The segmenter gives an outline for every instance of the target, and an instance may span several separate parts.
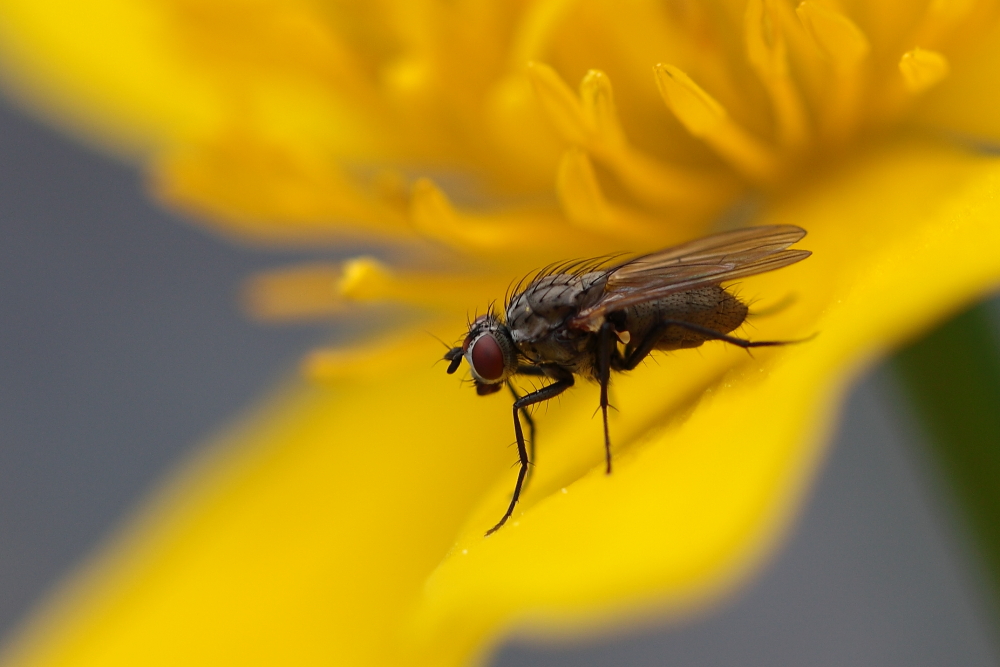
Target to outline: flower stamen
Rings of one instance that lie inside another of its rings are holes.
[[[552,68],[538,63],[530,63],[527,72],[540,103],[554,126],[566,141],[582,147],[614,173],[631,194],[646,204],[658,207],[675,208],[679,205],[695,206],[702,211],[705,203],[730,195],[734,188],[726,179],[666,164],[639,151],[630,145],[621,126],[615,106],[609,77],[599,70],[590,70],[581,81],[579,98]]]
[[[808,142],[808,122],[805,108],[798,90],[790,74],[787,57],[787,45],[777,17],[770,5],[765,7],[763,0],[749,0],[745,17],[745,33],[748,59],[760,78],[769,96],[774,113],[777,139],[782,146],[794,152],[802,150]]]
[[[950,36],[958,26],[969,18],[980,3],[978,0],[931,0],[927,7],[922,21],[914,32],[911,43],[937,47]]]
[[[558,243],[564,246],[575,247],[574,240],[581,240],[572,236],[555,215],[548,215],[534,211],[515,212],[509,211],[492,215],[473,215],[460,212],[452,204],[445,193],[438,188],[430,179],[422,178],[413,183],[410,206],[410,216],[413,226],[421,235],[458,249],[475,252],[518,249],[523,248],[525,239],[531,239],[533,243],[543,244]]]
[[[829,89],[831,93],[823,107],[822,121],[827,139],[834,144],[842,143],[855,129],[858,124],[861,98],[865,85],[866,70],[862,67],[870,52],[870,44],[865,34],[846,16],[826,6],[811,0],[806,0],[797,7],[796,11],[803,25],[817,48],[830,63],[833,81]]]
[[[908,90],[914,94],[921,94],[944,79],[949,74],[949,65],[947,59],[940,53],[928,49],[916,48],[903,55],[899,63],[899,67]]]
[[[524,65],[538,58],[545,52],[545,48],[550,42],[553,34],[558,28],[568,12],[577,4],[576,0],[541,0],[530,4],[514,31],[508,58],[509,66],[512,71],[519,71]]]
[[[603,235],[622,237],[632,237],[638,240],[645,240],[652,236],[662,241],[666,231],[668,238],[673,231],[679,240],[692,232],[693,222],[697,220],[697,216],[671,215],[669,227],[659,220],[648,217],[635,210],[609,202],[602,191],[592,164],[586,152],[577,146],[567,150],[561,159],[557,174],[556,189],[564,214],[569,221],[584,229]]]
[[[393,270],[375,258],[362,256],[343,263],[341,275],[336,284],[336,289],[341,297],[357,302],[384,302],[388,301],[428,307],[455,307],[456,301],[452,295],[457,293],[466,299],[479,299],[489,280],[479,276],[453,273]],[[471,276],[478,280],[470,280]]]
[[[870,45],[866,36],[848,17],[813,0],[806,0],[797,7],[796,11],[807,31],[819,48],[837,68],[855,68],[866,58],[870,51]]]
[[[653,68],[662,99],[691,134],[703,140],[740,172],[755,182],[766,184],[775,182],[779,175],[780,162],[772,149],[754,137],[731,118],[725,108],[675,66],[659,64]]]
[[[389,302],[413,305],[428,309],[454,307],[455,301],[452,294],[464,292],[464,297],[471,301],[480,298],[483,290],[482,281],[470,281],[468,275],[457,276],[448,274],[393,270],[374,258],[363,256],[340,263],[318,263],[264,272],[249,280],[244,291],[244,304],[247,311],[256,318],[267,321],[303,321],[327,318],[342,313],[353,304]]]
[[[360,227],[368,231],[397,234],[405,228],[404,210],[396,202],[383,198],[383,192],[364,187],[328,155],[319,150],[295,150],[261,139],[248,129],[236,128],[206,140],[196,148],[166,150],[158,155],[151,169],[152,190],[163,200],[182,203],[190,210],[203,215],[216,224],[247,237],[269,241],[299,242],[318,239]]]
[[[256,275],[245,284],[243,295],[244,309],[258,320],[286,322],[314,320],[332,316],[343,310],[345,302],[337,293],[336,284],[341,274],[340,267],[330,264],[311,264],[269,271]]]

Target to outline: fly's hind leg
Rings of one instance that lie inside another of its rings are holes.
[[[668,327],[677,326],[703,335],[709,339],[723,341],[747,349],[758,347],[766,347],[779,346],[804,342],[804,340],[774,341],[751,341],[726,334],[707,327],[680,320],[662,320],[654,326],[631,352],[629,352],[623,361],[621,370],[632,370],[650,353]]]
[[[513,418],[520,466],[511,501],[504,515],[496,525],[485,533],[487,537],[498,530],[510,518],[519,498],[529,466],[529,461],[527,449],[519,415],[520,412],[529,406],[555,397],[574,385],[574,379],[571,373],[567,372],[551,384],[528,394],[514,401],[513,408]]]

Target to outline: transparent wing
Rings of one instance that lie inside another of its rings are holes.
[[[604,296],[595,305],[580,312],[571,322],[573,327],[596,330],[607,314],[633,305],[658,299],[672,294],[778,269],[802,260],[812,253],[804,250],[789,250],[788,247],[805,236],[807,231],[795,226],[779,225],[743,229],[714,235],[633,259],[609,270]]]

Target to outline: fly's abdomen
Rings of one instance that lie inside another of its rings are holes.
[[[748,307],[736,297],[719,286],[711,286],[704,288],[677,293],[661,299],[629,307],[624,311],[626,329],[629,334],[631,346],[637,345],[660,321],[669,320],[686,322],[721,333],[728,333],[739,327],[746,319]],[[653,348],[661,350],[672,350],[699,346],[712,337],[677,325],[667,327]]]

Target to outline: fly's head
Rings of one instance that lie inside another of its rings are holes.
[[[516,372],[518,364],[517,353],[509,328],[493,314],[481,316],[470,324],[469,332],[460,347],[452,347],[443,358],[449,362],[447,373],[452,375],[458,368],[463,358],[467,361],[479,395],[491,394],[501,389],[504,382]]]

